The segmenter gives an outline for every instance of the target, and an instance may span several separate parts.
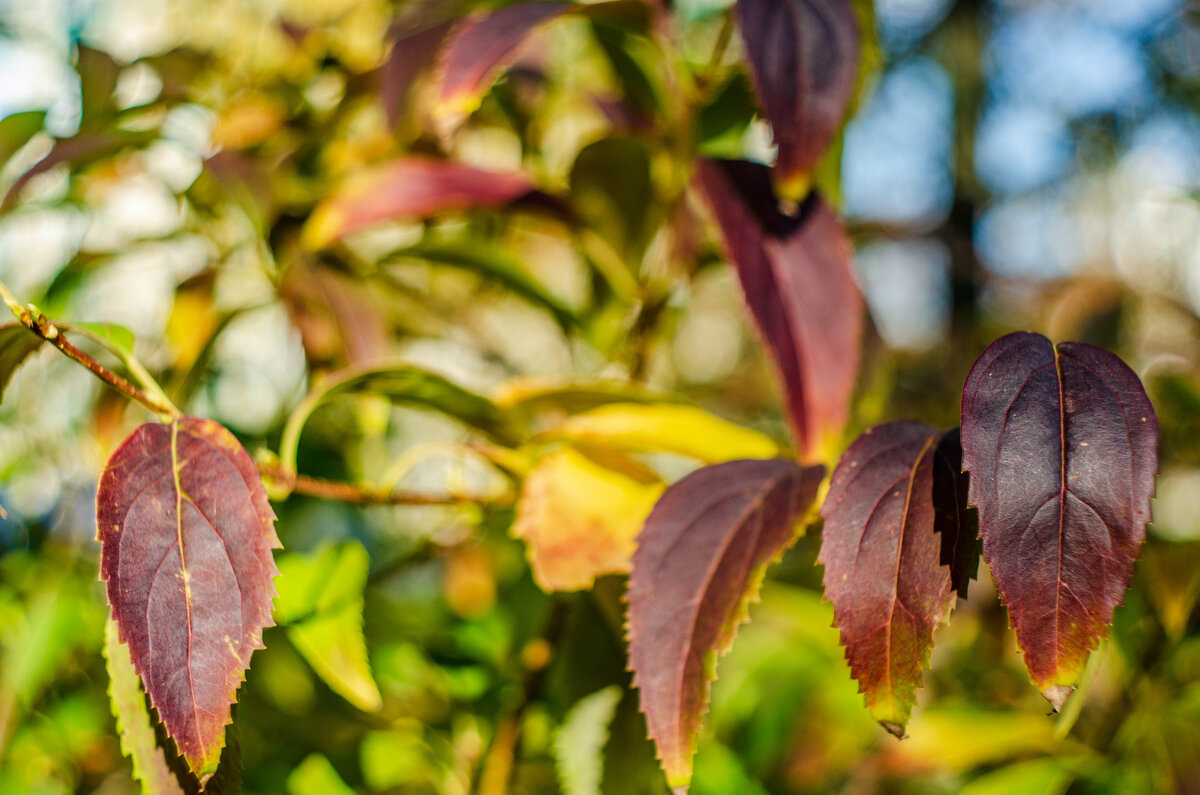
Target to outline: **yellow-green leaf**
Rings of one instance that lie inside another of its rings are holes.
[[[603,772],[603,750],[609,736],[609,729],[622,695],[621,687],[610,685],[579,700],[567,714],[562,725],[556,734],[553,747],[559,779],[565,795],[600,795]]]
[[[290,554],[280,560],[279,596],[276,603],[276,620],[286,628],[289,639],[314,670],[334,691],[364,711],[377,711],[383,705],[380,693],[370,669],[363,631],[363,589],[366,583],[369,561],[367,551],[355,541],[306,554]]]

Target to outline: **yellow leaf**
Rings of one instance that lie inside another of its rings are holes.
[[[773,458],[779,454],[778,444],[764,434],[736,425],[698,408],[688,406],[623,403],[606,405],[571,417],[546,434],[551,437],[633,451],[650,451],[674,453],[708,463],[744,458]]]
[[[544,591],[589,589],[598,575],[628,572],[635,545],[635,539],[664,486],[660,483],[645,484],[600,465],[576,450],[563,448],[544,457],[525,479],[512,532],[526,542],[534,579]]]

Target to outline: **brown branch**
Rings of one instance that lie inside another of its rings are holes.
[[[511,495],[496,496],[461,494],[434,494],[406,491],[384,491],[365,488],[349,483],[318,478],[292,473],[281,467],[259,462],[257,466],[259,473],[296,493],[344,502],[365,505],[454,505],[473,504],[491,506],[503,506],[511,503]]]

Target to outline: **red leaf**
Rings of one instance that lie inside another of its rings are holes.
[[[443,52],[441,90],[438,114],[446,117],[463,118],[476,108],[500,69],[510,62],[531,32],[542,24],[574,8],[570,3],[546,2],[530,2],[508,6],[492,13],[467,20],[455,30]]]
[[[807,459],[811,459],[841,431],[846,421],[859,365],[863,302],[852,269],[852,246],[839,220],[814,192],[793,216],[780,212],[771,187],[769,170],[764,166],[742,161],[699,161],[698,182],[717,221],[730,259],[735,265],[751,312],[781,377],[790,425]]]
[[[700,469],[671,486],[657,502],[637,540],[628,593],[630,664],[647,723],[671,787],[687,788],[696,738],[707,704],[715,657],[729,647],[751,599],[755,597],[766,565],[795,539],[795,520],[812,502],[825,473],[823,466],[801,468],[789,460],[738,460]]]
[[[304,243],[312,249],[320,248],[381,221],[418,219],[446,212],[480,208],[495,208],[504,206],[535,193],[529,179],[522,173],[486,171],[459,163],[418,156],[408,156],[356,174],[341,185],[315,209],[304,230]]]
[[[938,527],[938,502],[954,504],[960,472],[953,482],[938,482],[934,467],[946,468],[947,458],[938,449],[948,439],[957,448],[956,432],[944,434],[917,422],[892,422],[866,431],[847,449],[835,471],[821,512],[825,519],[819,560],[825,567],[825,596],[832,602],[851,671],[872,713],[889,732],[902,737],[933,643],[933,631],[947,619],[955,601],[950,568],[943,563],[942,550],[947,537],[937,530],[949,531],[951,549],[970,546],[957,532],[966,522],[943,514],[943,528]],[[949,495],[935,495],[935,486],[948,486]]]
[[[102,543],[101,570],[115,621],[158,715],[188,764],[203,783],[213,774],[219,760],[232,705],[254,649],[262,648],[262,629],[272,625],[271,602],[275,595],[273,579],[277,572],[269,549],[280,546],[273,524],[275,518],[252,460],[228,430],[209,420],[185,417],[169,425],[152,423],[141,426],[114,453],[102,475],[97,496],[98,540]]]
[[[978,358],[967,379],[962,400],[963,465],[970,471],[970,503],[978,507],[983,550],[1000,594],[1006,604],[1032,680],[1057,710],[1075,687],[1089,653],[1103,637],[1128,584],[1150,514],[1157,462],[1157,419],[1138,377],[1116,355],[1083,343],[1062,343],[1056,348],[1042,335],[1020,332],[998,339]]]
[[[832,141],[844,115],[853,92],[859,57],[859,27],[849,0],[737,0],[741,33],[759,98],[778,147],[777,167],[782,185],[797,185],[797,190],[786,192],[798,198],[806,194],[811,174]]]
[[[444,21],[422,30],[401,32],[395,40],[387,59],[381,69],[379,77],[379,92],[389,125],[394,128],[402,117],[407,106],[409,90],[419,77],[429,66],[435,58],[452,26],[452,22]]]

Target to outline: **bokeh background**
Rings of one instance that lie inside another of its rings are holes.
[[[315,204],[355,168],[409,151],[437,151],[484,168],[526,168],[544,187],[585,191],[600,171],[619,169],[659,186],[672,182],[662,129],[612,109],[634,92],[582,21],[549,25],[463,127],[442,136],[422,110],[422,80],[403,97],[387,89],[394,42],[421,30],[412,3],[377,0],[1,0],[0,17],[0,280],[57,319],[119,324],[136,334],[138,355],[190,413],[218,419],[253,449],[277,444],[283,421],[322,371],[387,357],[421,365],[485,393],[530,375],[560,381],[637,375],[651,387],[683,394],[716,413],[784,440],[774,383],[711,236],[695,230],[696,267],[683,278],[661,263],[679,241],[658,229],[653,189],[634,191],[623,220],[640,300],[660,299],[651,323],[629,325],[575,241],[544,218],[469,217],[385,224],[321,259],[300,250],[300,228]],[[821,591],[815,526],[776,568],[732,651],[721,663],[693,790],[700,793],[1200,792],[1200,193],[1200,11],[1182,0],[877,0],[862,97],[820,184],[841,203],[873,324],[849,435],[875,422],[910,417],[947,427],[957,425],[959,389],[973,359],[993,337],[1020,327],[1117,351],[1143,377],[1160,417],[1161,471],[1149,538],[1125,603],[1065,714],[1054,718],[1027,679],[985,569],[938,642],[908,741],[895,742],[875,726],[850,681]],[[545,596],[531,580],[521,544],[510,537],[511,508],[484,506],[361,508],[295,497],[277,507],[286,555],[306,560],[336,542],[368,553],[363,620],[380,709],[367,712],[332,690],[285,628],[267,631],[235,713],[247,793],[468,792],[533,660],[554,654],[536,698],[522,710],[513,792],[556,792],[571,749],[603,745],[604,792],[665,792],[624,674],[618,578],[602,579],[594,593]],[[16,372],[0,411],[0,715],[0,793],[136,792],[109,713],[92,504],[97,475],[116,444],[146,416],[65,358],[44,350]],[[470,431],[438,414],[369,399],[334,402],[314,415],[299,454],[303,472],[422,489],[506,489],[504,479],[462,446]],[[587,320],[585,331],[566,331],[553,315],[461,267],[395,254],[433,234],[453,244],[500,250],[549,298]],[[734,43],[723,64],[730,79],[702,123],[701,150],[771,161],[770,131],[754,114]],[[704,65],[728,2],[676,0],[671,17],[684,64]],[[584,148],[616,136],[628,143],[598,153],[591,173],[574,165]],[[646,461],[671,478],[696,464],[661,455]],[[619,39],[636,64],[654,63],[643,42]],[[542,635],[547,616],[561,619],[551,650]],[[469,4],[441,3],[446,18]]]

